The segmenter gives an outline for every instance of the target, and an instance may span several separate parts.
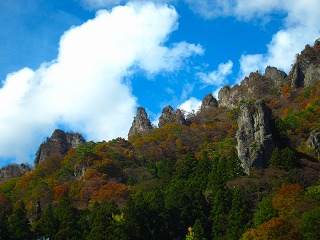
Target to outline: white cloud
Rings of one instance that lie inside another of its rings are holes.
[[[226,83],[226,76],[230,75],[232,72],[233,63],[230,59],[229,61],[225,63],[221,63],[218,65],[218,69],[213,71],[209,73],[203,73],[201,72],[197,73],[197,75],[202,83],[206,84],[207,85],[211,85],[220,86]]]
[[[188,113],[190,113],[194,111],[195,113],[198,110],[201,105],[202,101],[197,99],[193,97],[191,97],[191,98],[184,102],[180,105],[176,108],[178,108],[187,112]]]
[[[56,127],[63,125],[72,130],[84,133],[88,140],[105,140],[120,136],[125,138],[135,113],[136,99],[132,94],[130,86],[125,83],[125,79],[134,73],[134,69],[140,69],[154,75],[160,71],[173,71],[180,68],[186,58],[194,54],[202,54],[202,46],[181,42],[169,47],[164,46],[170,33],[177,29],[177,23],[178,15],[174,9],[165,5],[157,5],[150,3],[137,5],[129,2],[126,6],[115,7],[110,11],[103,10],[98,12],[95,18],[69,30],[61,37],[58,57],[52,62],[43,64],[36,70],[25,68],[7,76],[0,91],[0,107],[2,111],[0,118],[0,158],[13,158],[16,162],[30,161],[36,149],[44,137],[49,136]]]
[[[319,25],[320,19],[319,10],[320,0],[294,0],[290,1],[284,0],[258,0],[254,1],[248,0],[201,0],[195,1],[189,0],[185,0],[189,5],[192,10],[205,18],[211,19],[219,17],[231,16],[236,18],[241,21],[248,21],[260,19],[262,23],[266,22],[271,18],[273,13],[281,13],[284,15],[283,24],[280,30],[275,33],[271,41],[267,46],[267,52],[263,53],[245,54],[240,59],[241,70],[239,76],[242,77],[248,75],[250,71],[263,70],[268,65],[276,66],[285,71],[289,71],[294,60],[295,54],[300,52],[306,44],[312,44],[319,34]],[[260,62],[251,61],[254,59]]]
[[[238,77],[237,82],[238,84],[245,77],[249,75],[249,73],[254,72],[255,72],[258,70],[264,69],[266,67],[265,64],[265,59],[264,55],[260,54],[252,54],[250,55],[242,55],[239,61],[240,61],[240,68],[241,70]]]

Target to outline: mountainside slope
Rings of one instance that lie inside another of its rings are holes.
[[[288,75],[274,67],[267,67],[265,73],[252,73],[238,85],[221,88],[218,101],[210,94],[205,96],[199,111],[185,115],[169,106],[164,109],[159,121],[159,127],[152,126],[144,109],[139,107],[127,140],[119,138],[106,142],[85,142],[81,135],[72,135],[58,130],[38,149],[35,168],[19,177],[11,178],[0,184],[0,218],[5,220],[0,227],[0,232],[9,229],[18,210],[32,222],[33,231],[36,236],[54,239],[102,239],[143,239],[261,239],[317,239],[320,235],[311,227],[320,222],[320,187],[319,183],[320,167],[319,157],[320,101],[320,41],[316,40],[314,46],[307,46],[297,57],[297,61]],[[17,200],[23,200],[24,205]]]

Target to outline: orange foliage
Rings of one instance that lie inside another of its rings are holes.
[[[53,188],[54,192],[54,199],[57,200],[58,200],[64,197],[67,197],[69,189],[69,187],[65,184],[57,186],[56,186]]]
[[[283,119],[289,114],[292,112],[292,108],[287,108],[289,107],[285,108],[283,114],[282,119]]]
[[[284,87],[283,85],[282,92],[282,96],[286,97],[284,98],[288,98],[292,95],[290,94],[291,86],[287,85],[286,85]]]
[[[94,192],[92,196],[92,200],[102,202],[100,201],[104,200],[108,201],[114,199],[125,198],[130,192],[130,188],[125,185],[126,184],[119,183],[112,181],[111,181],[106,184],[102,186],[99,190]]]
[[[282,217],[286,216],[290,214],[295,210],[297,206],[301,204],[303,200],[303,190],[301,186],[297,184],[283,184],[282,187],[277,190],[277,193],[273,199],[273,208],[279,211],[279,216]]]
[[[10,212],[9,206],[11,205],[10,199],[5,195],[4,194],[0,194],[0,211],[3,212]]]
[[[85,172],[83,176],[83,179],[86,180],[93,179],[91,178],[101,177],[102,175],[100,172],[94,169],[90,169],[86,171]]]
[[[242,239],[245,240],[260,240],[279,239],[286,240],[297,239],[299,235],[298,231],[284,218],[280,217],[275,217],[270,220],[260,225],[258,229],[252,229],[254,228],[249,229],[243,234]]]

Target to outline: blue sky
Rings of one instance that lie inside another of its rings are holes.
[[[57,128],[83,133],[87,140],[101,141],[119,137],[126,137],[138,106],[144,106],[152,121],[156,123],[162,109],[168,105],[188,111],[196,110],[204,96],[209,93],[217,94],[219,88],[227,84],[231,85],[239,82],[252,71],[263,71],[269,64],[288,72],[295,58],[295,54],[300,52],[306,44],[313,44],[314,40],[319,37],[320,19],[317,8],[320,4],[320,0],[255,0],[225,0],[159,0],[153,1],[93,0],[4,0],[0,2],[0,110],[0,166],[10,163],[32,162],[39,144]]]

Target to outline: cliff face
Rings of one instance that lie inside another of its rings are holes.
[[[159,119],[158,127],[162,127],[167,124],[176,122],[182,124],[186,124],[187,122],[183,114],[180,109],[176,109],[175,112],[171,106],[168,106],[162,110],[162,113]]]
[[[272,118],[271,110],[268,108],[263,100],[259,100],[254,103],[249,102],[244,104],[240,107],[240,114],[238,120],[238,124],[239,128],[236,135],[237,140],[238,144],[237,146],[238,156],[246,173],[249,173],[249,170],[253,167],[262,168],[267,167],[273,150],[275,146],[274,143],[273,137],[271,133],[270,123]]]
[[[31,170],[31,167],[27,164],[19,164],[21,165],[15,164],[11,164],[9,165],[4,167],[0,169],[0,182],[4,182],[12,178],[20,177]]]
[[[309,147],[313,147],[314,148],[317,155],[319,156],[320,154],[320,129],[315,129],[317,130],[313,130],[310,134],[307,140],[307,143]]]
[[[314,82],[319,80],[320,78],[320,39],[317,39],[315,42],[313,47],[307,45],[303,51],[299,54],[297,56],[296,63],[294,64],[292,69],[289,74],[289,78],[291,81],[291,86],[294,87],[307,87]]]
[[[225,107],[229,109],[235,108],[241,101],[245,101],[253,98],[258,99],[263,98],[267,94],[271,92],[273,88],[279,88],[283,84],[286,77],[287,77],[286,73],[282,71],[277,69],[278,68],[268,66],[265,71],[264,75],[257,72],[250,73],[250,75],[243,80],[240,85],[237,84],[231,87],[227,86],[224,87],[219,91],[218,96],[219,102],[219,106]]]
[[[142,132],[153,129],[153,127],[144,108],[140,107],[137,109],[137,113],[136,116],[135,116],[131,127],[128,134],[128,137],[130,137],[139,132]]]
[[[212,94],[207,94],[209,95],[206,95],[202,102],[200,110],[201,112],[206,111],[212,109],[214,109],[218,107],[218,101],[214,98]]]
[[[63,131],[58,129],[56,130],[55,130],[51,137],[47,139],[44,143],[41,144],[36,154],[35,161],[34,159],[34,164],[36,165],[42,162],[47,158],[54,154],[58,154],[65,155],[71,147],[76,147],[81,144],[86,142],[85,141],[85,140],[80,133],[66,133]]]

